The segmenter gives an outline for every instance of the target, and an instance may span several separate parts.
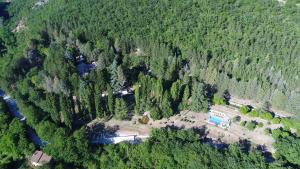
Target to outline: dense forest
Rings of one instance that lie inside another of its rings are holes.
[[[148,110],[153,119],[167,118],[183,110],[188,109],[197,112],[207,112],[212,102],[225,102],[232,96],[259,101],[273,108],[282,110],[300,116],[300,8],[297,0],[289,0],[284,6],[273,0],[219,0],[215,1],[205,0],[80,0],[50,0],[42,5],[36,5],[37,0],[13,0],[9,3],[1,2],[0,39],[0,88],[10,93],[16,100],[28,123],[47,144],[42,149],[55,158],[54,162],[44,168],[210,168],[284,168],[296,168],[300,166],[300,162],[298,158],[300,139],[288,130],[288,125],[299,124],[296,118],[293,124],[288,123],[276,137],[277,154],[274,162],[268,164],[261,153],[254,149],[246,150],[243,144],[231,145],[226,149],[218,150],[202,142],[196,132],[170,129],[153,130],[151,139],[141,144],[133,145],[123,143],[118,145],[100,146],[90,145],[85,123],[97,118],[115,118],[125,120],[130,118],[129,114],[141,115]],[[0,115],[1,124],[0,143],[0,167],[9,168],[16,164],[21,168],[26,165],[23,161],[31,154],[35,147],[26,138],[25,125],[11,117],[1,100]],[[123,90],[133,91],[133,95],[120,95]],[[10,143],[12,136],[15,142]]]

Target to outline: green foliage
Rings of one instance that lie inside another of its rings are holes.
[[[297,119],[291,118],[283,118],[281,121],[281,122],[284,126],[284,128],[291,129],[297,129],[295,130],[300,131],[300,123]]]
[[[300,83],[298,76],[299,72],[299,10],[294,1],[287,2],[286,6],[281,6],[275,1],[232,0],[228,1],[190,0],[139,1],[99,0],[82,1],[78,0],[67,1],[63,0],[50,1],[45,5],[33,9],[34,0],[11,1],[11,4],[3,12],[8,12],[8,18],[0,19],[0,88],[9,89],[16,97],[21,110],[27,118],[28,123],[34,127],[41,136],[52,143],[44,149],[60,161],[81,168],[160,168],[239,168],[268,168],[263,159],[258,153],[243,154],[236,146],[231,146],[228,151],[220,152],[202,144],[189,133],[162,132],[156,141],[151,141],[135,146],[122,145],[100,147],[96,153],[87,153],[89,149],[84,132],[80,132],[81,138],[77,138],[76,129],[82,127],[74,122],[91,120],[97,116],[102,117],[120,113],[124,105],[113,92],[139,83],[140,87],[135,93],[135,110],[137,114],[150,110],[152,116],[160,118],[160,110],[163,117],[171,116],[180,109],[191,109],[198,112],[208,110],[208,88],[216,86],[218,91],[227,91],[227,96],[232,95],[271,103],[273,107],[283,109],[296,114],[300,112],[298,87]],[[84,55],[86,65],[94,61],[98,65],[85,76],[80,76],[76,67],[78,63],[76,57],[80,55]],[[271,114],[255,110],[251,112],[247,109],[244,114],[271,120]],[[282,119],[285,128],[300,129],[300,123],[293,119]],[[11,33],[20,20],[24,20],[25,29],[17,33]],[[77,96],[80,111],[75,114],[73,96]],[[223,99],[214,96],[213,102],[223,104]],[[293,155],[290,162],[298,163]],[[158,110],[150,109],[157,104]],[[107,91],[108,97],[101,95]],[[128,103],[132,100],[124,97]],[[184,85],[183,96],[181,89]],[[190,79],[195,81],[192,85]]]
[[[189,109],[190,107],[189,98],[190,100],[190,88],[187,84],[184,89],[182,100],[181,104],[180,105],[180,109],[182,110]]]
[[[105,148],[105,152],[106,156],[101,156],[100,162],[100,168],[150,168],[154,166],[157,168],[226,168],[230,169],[234,165],[235,168],[243,168],[246,166],[250,168],[268,168],[268,164],[265,163],[262,155],[256,151],[252,151],[248,153],[244,153],[238,145],[232,145],[227,149],[223,151],[219,151],[206,144],[202,144],[199,140],[199,136],[190,130],[177,130],[179,131],[168,129],[154,129],[152,132],[152,136],[148,141],[141,144],[132,145],[122,144],[114,146],[109,146]],[[128,158],[123,158],[125,156]]]
[[[173,100],[176,101],[180,98],[181,88],[181,82],[179,81],[177,81],[173,83],[171,89],[171,95]]]
[[[280,129],[276,129],[272,130],[272,137],[276,139],[281,138],[288,137],[290,135],[288,131],[282,130],[284,129],[278,128]]]
[[[265,135],[269,135],[273,133],[272,132],[270,128],[265,128],[264,131]]]
[[[206,94],[204,88],[204,84],[202,83],[194,83],[192,93],[192,106],[191,104],[192,111],[199,112],[203,111],[206,112],[208,111],[208,101],[206,97]]]
[[[272,119],[271,122],[273,124],[279,124],[281,122],[281,118],[277,117],[276,117]]]
[[[260,128],[264,126],[265,125],[261,122],[260,122],[256,125]]]
[[[124,74],[123,69],[122,67],[117,65],[117,60],[115,59],[110,68],[111,72],[111,84],[115,92],[120,91],[124,85],[126,81],[126,78]]]
[[[135,90],[134,91],[135,105],[134,106],[135,114],[139,115],[140,113],[140,101],[141,103],[140,96],[140,87],[137,85],[135,85],[134,88]]]
[[[44,151],[48,154],[53,156],[57,159],[63,161],[67,163],[73,163],[77,165],[81,165],[87,161],[90,157],[89,153],[88,152],[88,138],[87,138],[85,129],[80,129],[69,135],[67,133],[64,129],[60,128],[56,128],[58,129],[52,129],[51,131],[52,137],[48,140],[51,144],[47,145],[44,149]],[[57,151],[63,149],[65,151]]]
[[[245,126],[246,126],[247,129],[252,131],[256,128],[257,124],[255,121],[248,121]]]
[[[153,106],[152,110],[150,112],[150,117],[154,120],[158,120],[162,118],[163,117],[162,114],[161,109],[160,111],[159,107],[155,106]]]
[[[72,128],[72,117],[73,119],[72,114],[73,114],[71,110],[72,110],[70,98],[63,96],[61,96],[60,99],[60,103],[61,109],[60,113],[61,117],[61,122],[65,124],[67,127]]]
[[[277,155],[278,154],[283,157],[288,161],[293,164],[300,166],[300,160],[298,155],[300,154],[300,139],[295,137],[287,136],[285,137],[279,138],[274,145],[277,151]]]
[[[239,108],[239,112],[243,114],[246,114],[250,112],[252,110],[248,107],[250,106],[242,106]]]
[[[248,121],[243,121],[239,124],[242,126],[246,126],[247,122]]]
[[[161,106],[161,110],[163,117],[171,117],[174,113],[172,106],[172,102],[171,97],[168,91],[165,91],[163,96]]]
[[[218,105],[225,105],[226,103],[226,102],[224,98],[220,98],[215,96],[213,98],[213,104]]]
[[[108,95],[107,100],[108,109],[111,115],[112,114],[114,113],[114,107],[115,99],[113,93],[113,89],[111,88],[112,87],[108,85],[107,88]]]
[[[249,116],[254,117],[259,117],[260,114],[258,110],[256,109],[255,109],[248,113]]]
[[[26,135],[26,126],[22,123],[20,122],[16,119],[12,119],[4,102],[1,97],[0,100],[0,124],[1,122],[0,129],[0,168],[9,168],[9,166],[13,166],[16,162],[20,160],[24,160],[35,148],[35,146],[29,141],[27,136]]]
[[[128,118],[128,111],[129,113],[128,107],[124,99],[121,99],[117,98],[115,104],[115,117],[120,120],[123,120]]]
[[[265,111],[260,111],[259,113],[259,117],[266,120],[271,121],[273,118],[273,114],[269,112]]]
[[[273,118],[273,114],[269,112],[262,109],[255,109],[251,110],[248,106],[243,106],[239,108],[239,111],[241,114],[248,115],[252,117],[259,117],[266,120],[271,121]]]
[[[157,102],[161,102],[162,101],[163,89],[163,81],[162,79],[158,79],[156,82],[155,80],[153,85],[154,91],[154,98],[155,98]]]

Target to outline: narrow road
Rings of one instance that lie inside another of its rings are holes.
[[[33,143],[40,147],[44,145],[44,143],[38,136],[33,128],[29,126],[26,122],[26,117],[21,114],[23,113],[20,112],[16,102],[8,95],[2,90],[0,88],[0,97],[2,97],[7,105],[11,114],[15,117],[21,122],[26,124],[27,128],[27,132],[29,137]]]

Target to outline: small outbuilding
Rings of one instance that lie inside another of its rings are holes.
[[[49,156],[41,151],[35,151],[31,158],[31,164],[34,166],[42,166],[42,165],[50,162],[52,158],[53,157]]]

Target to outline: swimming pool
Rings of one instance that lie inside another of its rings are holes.
[[[214,116],[210,116],[209,122],[213,123],[217,125],[219,125],[222,121],[223,120],[219,118]]]

